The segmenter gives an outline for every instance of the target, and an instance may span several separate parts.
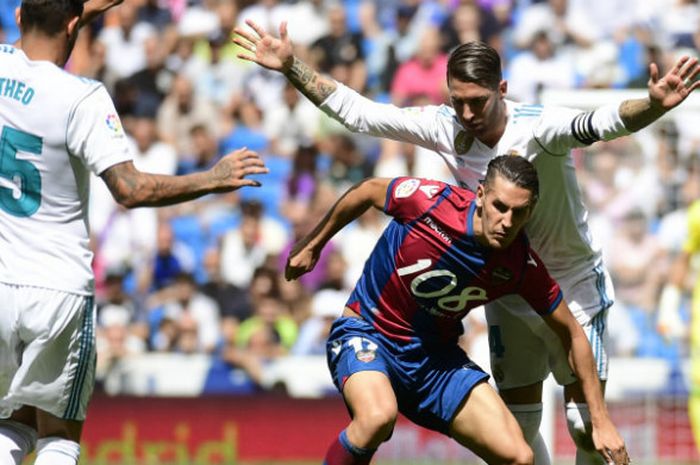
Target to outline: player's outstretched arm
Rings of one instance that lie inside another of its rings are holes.
[[[290,280],[296,279],[313,269],[325,244],[339,231],[346,225],[360,216],[372,206],[379,209],[383,209],[386,201],[387,189],[392,179],[386,178],[369,178],[355,185],[345,192],[313,230],[294,245],[289,255],[285,270],[285,279]]]
[[[624,441],[610,419],[603,397],[591,347],[589,342],[582,328],[572,314],[566,303],[563,299],[556,309],[550,314],[543,317],[545,321],[555,332],[562,342],[569,356],[569,362],[582,387],[591,416],[593,428],[592,436],[595,448],[609,464],[626,465],[630,462]]]
[[[658,66],[654,63],[650,63],[650,78],[648,83],[649,97],[645,99],[633,99],[622,102],[619,110],[620,116],[627,129],[631,131],[636,131],[645,127],[655,121],[666,112],[674,108],[684,101],[692,92],[700,86],[700,81],[696,80],[700,70],[697,58],[690,58],[684,55],[674,65],[670,71],[660,78]]]
[[[283,73],[292,84],[313,103],[318,106],[337,89],[337,85],[334,80],[323,76],[293,54],[293,46],[287,32],[287,22],[282,22],[279,27],[279,38],[275,37],[253,21],[247,20],[248,29],[240,27],[234,29],[237,36],[232,40],[248,52],[238,54],[239,58],[248,61],[253,62],[268,69]]]
[[[90,0],[85,3],[83,13],[80,19],[79,27],[85,26],[110,9],[122,3],[125,0]]]
[[[157,175],[138,171],[131,161],[117,164],[104,171],[101,176],[117,202],[128,208],[148,206],[164,206],[191,200],[210,193],[225,193],[247,186],[258,187],[260,182],[245,178],[249,175],[267,173],[268,170],[257,153],[244,148],[232,152],[226,155],[209,170],[182,176]]]

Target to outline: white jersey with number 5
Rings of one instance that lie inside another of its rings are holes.
[[[555,278],[566,291],[567,283],[581,279],[581,274],[590,274],[601,265],[601,252],[593,243],[586,221],[587,212],[582,200],[569,150],[574,147],[583,147],[601,139],[608,140],[628,133],[619,117],[616,104],[590,112],[557,107],[522,104],[506,100],[507,110],[507,125],[503,135],[495,147],[489,147],[467,133],[457,117],[453,108],[447,105],[404,108],[374,102],[339,84],[337,89],[320,107],[348,127],[352,131],[414,143],[436,152],[446,161],[453,174],[462,186],[475,192],[480,180],[484,178],[489,161],[499,155],[508,154],[522,156],[534,163],[540,179],[540,200],[526,229],[532,245]]]
[[[0,282],[49,288],[82,294],[91,294],[94,288],[87,216],[90,170],[98,175],[111,166],[131,159],[126,143],[126,138],[113,104],[103,85],[98,82],[77,77],[46,61],[32,61],[20,50],[8,45],[0,45],[0,251]]]

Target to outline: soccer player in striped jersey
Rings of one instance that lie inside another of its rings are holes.
[[[488,376],[457,345],[463,329],[461,320],[471,309],[505,295],[519,294],[554,333],[571,362],[570,371],[579,379],[591,411],[596,450],[610,463],[628,464],[624,443],[608,417],[589,342],[562,298],[562,292],[528,242],[522,230],[538,200],[538,176],[532,164],[521,157],[499,156],[490,161],[486,177],[475,195],[468,190],[440,182],[414,178],[370,179],[352,187],[333,207],[317,227],[294,247],[287,262],[286,277],[293,280],[313,269],[324,246],[332,236],[371,207],[382,209],[394,218],[376,244],[340,318],[333,324],[327,345],[328,362],[334,382],[343,395],[353,419],[330,446],[324,465],[367,465],[379,444],[389,438],[399,411],[418,425],[449,435],[491,464],[531,464],[534,456],[513,416],[487,380]]]
[[[524,157],[535,164],[542,185],[540,200],[527,229],[532,245],[562,288],[569,307],[591,341],[601,382],[607,379],[606,323],[607,312],[613,301],[613,290],[609,276],[603,265],[601,252],[592,239],[587,223],[588,213],[581,198],[570,149],[626,135],[645,127],[679,104],[700,85],[695,79],[700,71],[697,58],[681,57],[663,77],[654,63],[650,66],[649,97],[606,105],[588,113],[573,109],[518,103],[506,99],[507,82],[502,79],[500,57],[488,44],[477,42],[464,43],[451,52],[448,62],[447,81],[451,105],[404,108],[374,102],[330,78],[322,76],[294,55],[285,24],[280,25],[279,39],[252,22],[247,21],[248,28],[237,28],[235,41],[246,49],[239,57],[280,72],[315,104],[353,131],[417,144],[435,152],[443,158],[460,185],[474,191],[483,177],[489,160],[501,153]],[[547,326],[528,309],[528,303],[519,296],[509,296],[492,303],[487,313],[492,372],[500,393],[520,424],[527,440],[534,448],[537,465],[548,465],[550,459],[539,431],[542,412],[541,395],[543,381],[551,372],[559,384],[563,385],[569,431],[577,447],[576,465],[600,465],[603,459],[591,448],[590,412],[584,401],[581,385],[568,369],[566,357]]]
[[[81,432],[94,382],[95,344],[94,282],[87,216],[90,171],[101,176],[118,202],[127,208],[175,204],[214,192],[226,192],[260,184],[244,176],[268,172],[258,155],[243,148],[224,157],[208,171],[180,177],[147,174],[135,170],[120,119],[103,84],[74,76],[62,70],[77,37],[84,0],[23,0],[19,11],[21,48],[0,44],[0,251],[0,464],[19,465],[36,444],[36,465],[75,465],[79,457]]]

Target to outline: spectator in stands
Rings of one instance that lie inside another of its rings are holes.
[[[201,53],[194,56],[192,65],[188,71],[188,75],[194,84],[197,95],[213,104],[218,108],[226,108],[234,97],[242,91],[245,72],[245,67],[231,58],[224,55],[225,47],[230,44],[230,37],[222,30],[218,29],[207,37],[206,43],[202,44]]]
[[[183,244],[176,242],[171,225],[167,221],[162,221],[158,223],[157,236],[156,252],[150,264],[150,270],[144,269],[145,273],[144,280],[141,285],[143,289],[149,289],[152,291],[162,290],[176,282],[178,277],[185,273],[189,273],[193,271],[194,267],[194,258],[190,250]]]
[[[426,97],[429,104],[441,105],[447,101],[447,86],[445,80],[447,69],[447,55],[441,51],[440,35],[437,29],[431,27],[424,30],[415,55],[412,59],[401,64],[398,68],[393,80],[391,88],[391,98],[393,103],[402,106],[410,105],[415,98]]]
[[[331,161],[327,179],[333,186],[338,194],[355,183],[372,175],[373,166],[358,149],[352,137],[346,134],[331,134],[327,141],[328,150]]]
[[[345,7],[339,3],[334,5],[328,10],[329,26],[329,33],[313,43],[310,48],[312,56],[322,72],[329,74],[339,81],[357,90],[364,89],[366,82],[366,67],[364,61],[364,54],[361,34],[348,31]]]
[[[190,137],[190,130],[197,125],[205,125],[211,133],[219,136],[219,119],[217,110],[211,103],[195,95],[191,80],[181,74],[175,78],[171,90],[159,110],[157,118],[158,131],[162,140],[173,145],[180,156],[193,152],[192,143]]]
[[[661,248],[656,238],[649,233],[646,216],[639,210],[631,210],[623,219],[619,229],[621,233],[614,238],[610,248],[610,255],[608,259],[611,274],[615,287],[617,300],[630,308],[649,314],[654,310],[658,293],[660,288],[661,278],[665,273],[664,264],[661,260]]]
[[[576,81],[576,75],[574,63],[570,55],[560,53],[551,39],[548,30],[544,29],[535,33],[527,50],[516,55],[510,63],[507,69],[509,87],[508,92],[515,100],[523,102],[541,102],[541,92],[546,89],[568,89],[573,87]]]
[[[339,309],[343,308],[350,294],[348,290],[340,290],[328,288],[318,291],[311,300],[311,314],[309,318],[304,321],[300,327],[298,337],[291,349],[291,355],[310,355],[321,356],[326,354],[326,344],[333,322],[339,317],[340,311]]]
[[[280,252],[286,240],[287,234],[283,227],[273,219],[265,217],[262,204],[257,201],[246,201],[241,204],[241,219],[239,227],[228,232],[222,237],[221,250],[221,272],[223,280],[241,288],[247,288],[250,283],[256,269],[264,264],[269,255],[275,255]]]
[[[283,104],[272,108],[263,115],[263,130],[270,143],[270,153],[290,159],[299,146],[300,141],[313,141],[318,134],[320,115],[314,106],[306,99],[302,97],[297,89],[291,83],[286,83],[283,93]]]
[[[157,32],[151,24],[144,22],[137,22],[137,8],[134,2],[125,2],[115,10],[118,14],[118,25],[109,26],[102,30],[98,40],[105,44],[106,50],[106,67],[120,78],[125,78],[141,70],[146,67],[146,56],[144,46],[145,41],[149,38],[156,36]]]
[[[193,275],[189,273],[178,273],[172,285],[160,293],[163,318],[171,322],[175,330],[171,333],[168,326],[169,335],[174,334],[174,338],[171,342],[176,350],[186,353],[212,353],[221,339],[221,332],[220,311],[215,301],[198,291]]]
[[[265,364],[273,360],[287,354],[296,339],[298,330],[295,322],[285,311],[283,306],[275,295],[264,295],[256,299],[254,315],[244,321],[240,326],[235,341],[229,341],[223,353],[224,360],[244,369],[251,378],[258,384],[263,384]]]
[[[177,168],[178,174],[183,174],[206,170],[215,164],[219,157],[219,152],[218,141],[207,126],[200,124],[196,124],[190,130],[190,137],[192,152],[179,157],[179,162]]]
[[[221,257],[218,248],[210,248],[205,253],[203,263],[206,274],[206,281],[199,286],[199,290],[217,303],[221,324],[221,329],[224,340],[235,340],[240,323],[252,315],[253,311],[251,300],[247,291],[223,280],[221,273]]]

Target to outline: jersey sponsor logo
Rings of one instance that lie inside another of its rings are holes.
[[[454,145],[456,153],[460,154],[464,154],[468,152],[472,145],[474,141],[474,137],[469,135],[464,131],[460,131],[457,135],[454,140]]]
[[[417,179],[408,179],[401,182],[396,188],[394,192],[394,197],[398,199],[402,198],[406,198],[412,195],[416,192],[421,182]]]
[[[357,336],[354,336],[347,341],[346,345],[353,349],[357,360],[364,363],[368,363],[376,359],[376,352],[378,348],[378,345],[369,339]]]
[[[440,187],[435,185],[424,185],[419,188],[427,197],[428,199],[432,199],[437,193],[439,191]]]
[[[368,363],[376,359],[376,352],[373,350],[361,350],[356,353],[356,357],[358,361],[365,363]]]
[[[445,243],[449,244],[453,243],[451,237],[446,233],[429,217],[425,217],[423,220],[431,229],[437,233],[437,234]]]
[[[494,284],[501,284],[505,283],[509,281],[513,278],[514,274],[510,269],[500,266],[494,269],[491,274],[491,279]]]
[[[111,113],[106,117],[105,121],[108,128],[116,135],[123,135],[123,129],[119,117],[115,113]]]

